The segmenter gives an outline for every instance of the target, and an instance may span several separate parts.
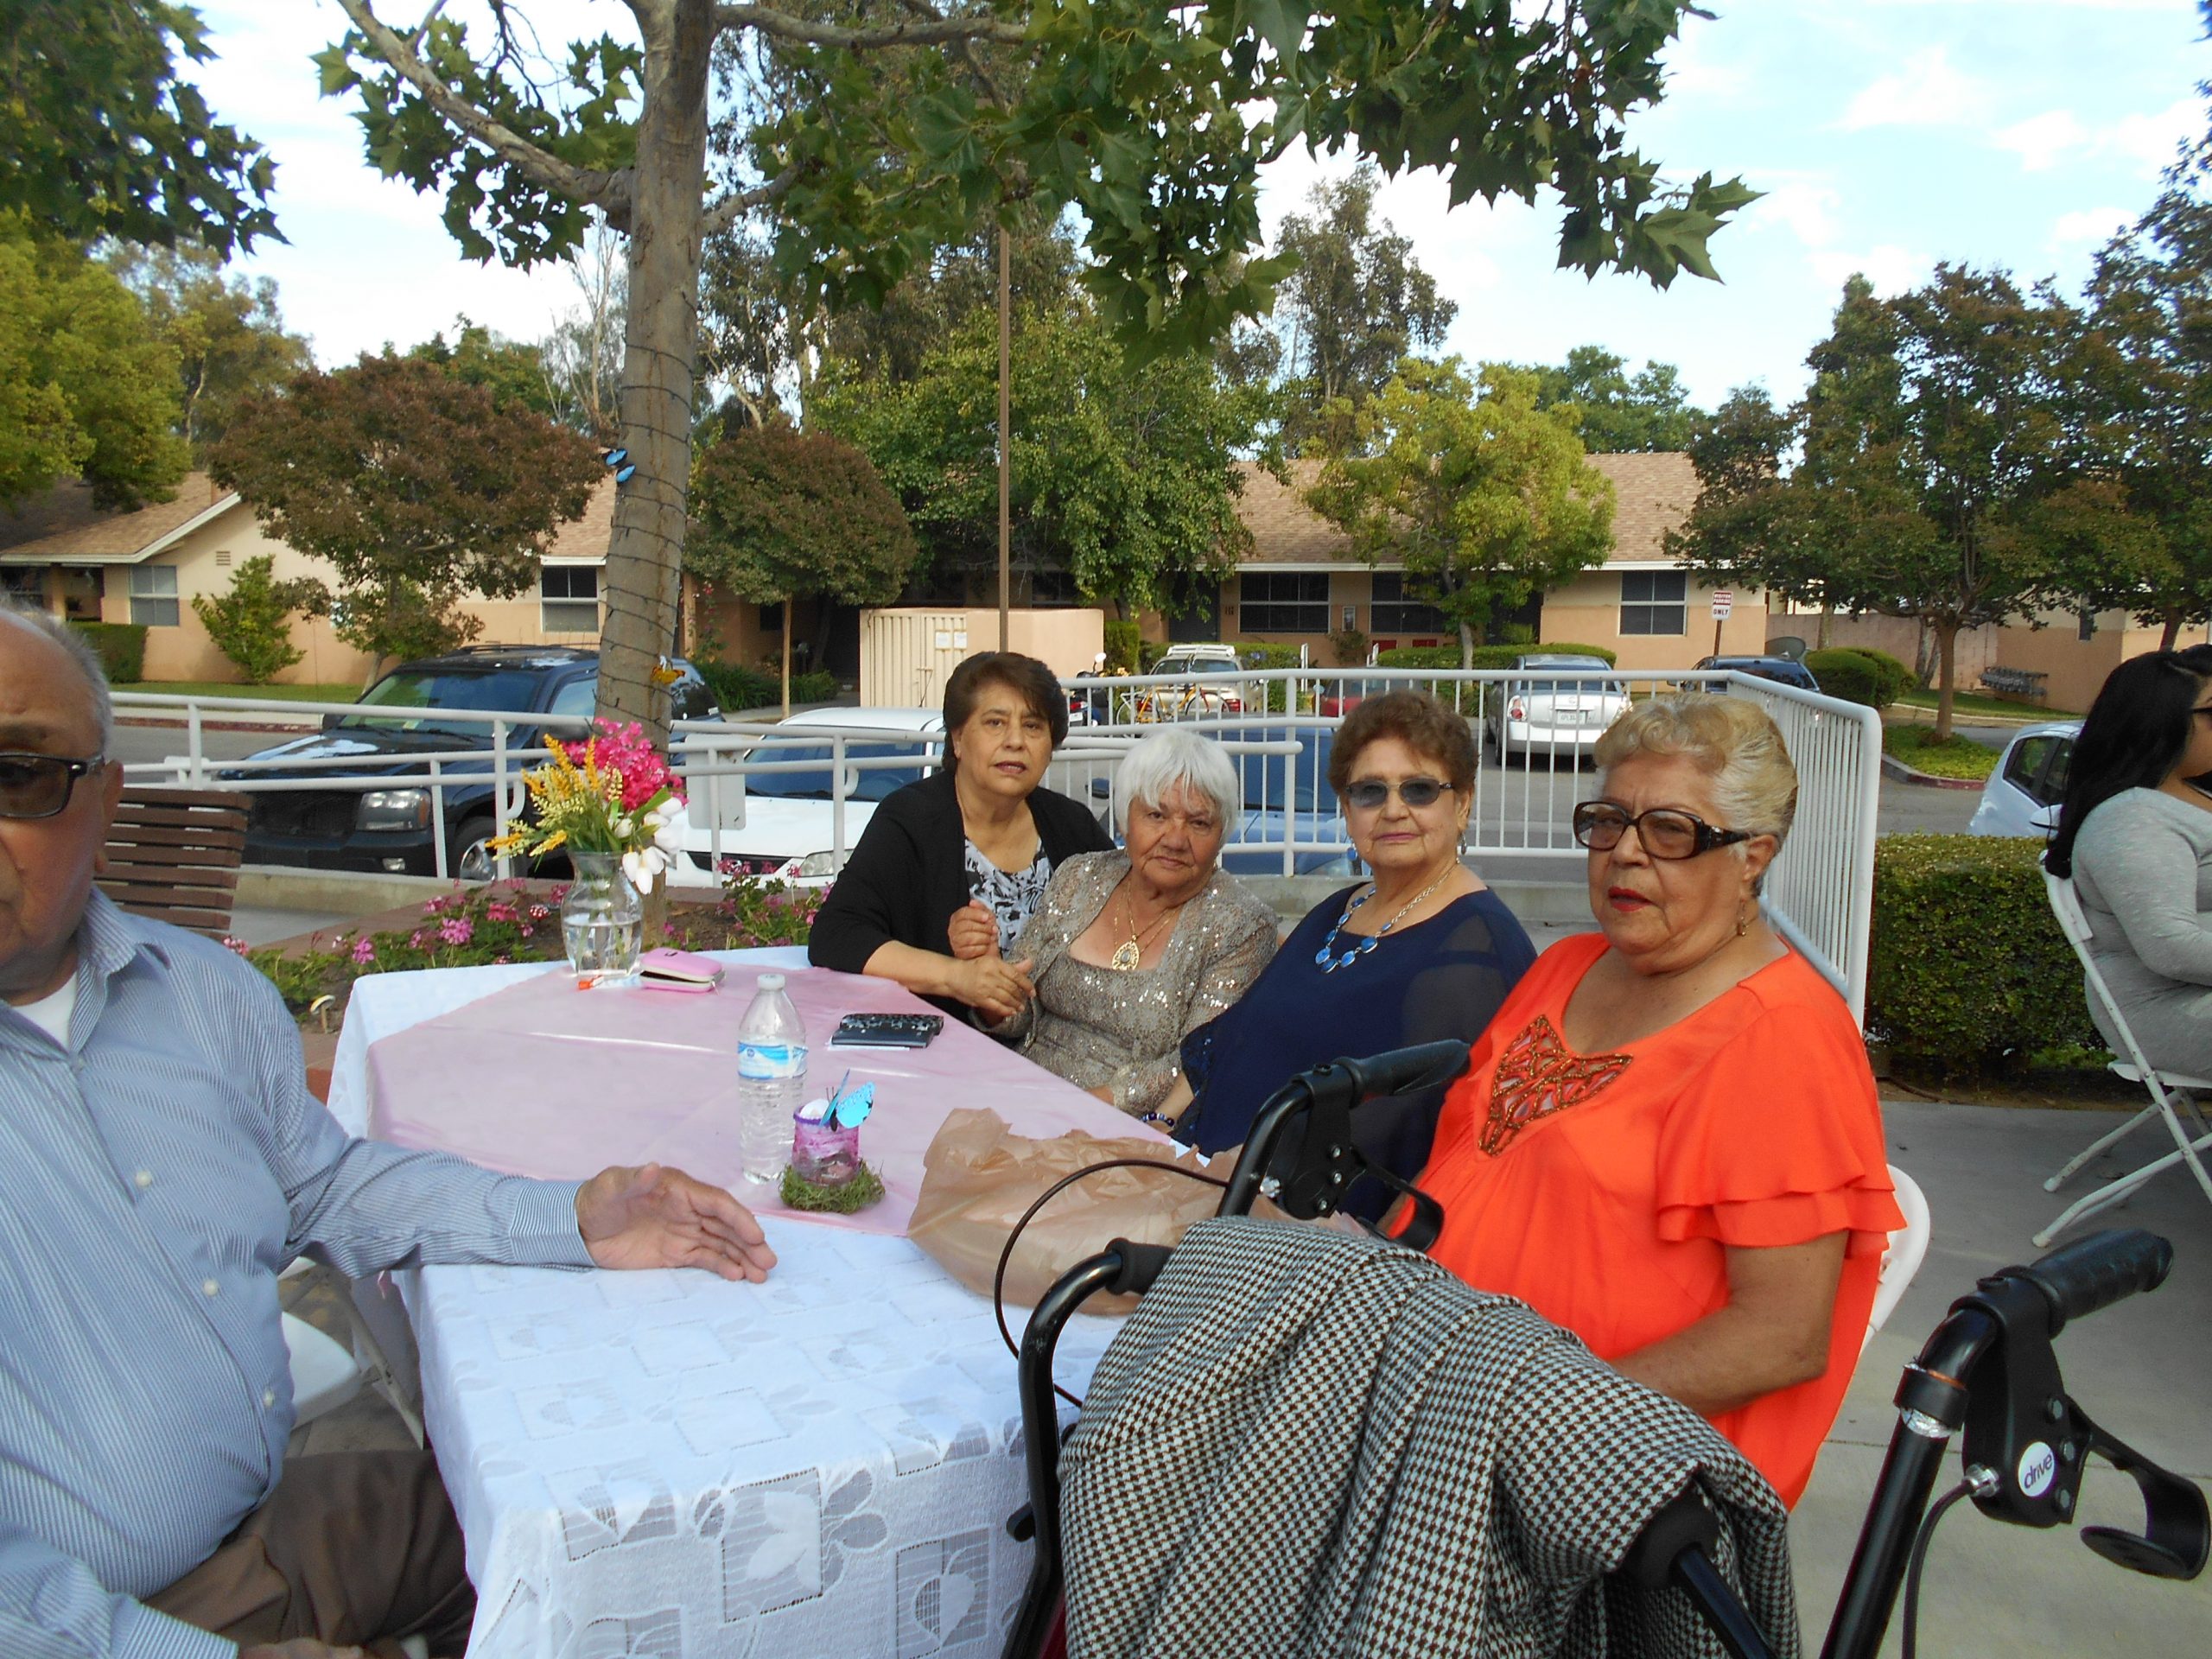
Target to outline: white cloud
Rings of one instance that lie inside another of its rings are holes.
[[[1999,130],[1993,136],[1998,147],[2018,154],[2025,172],[2048,171],[2057,161],[2086,146],[2091,137],[2070,111],[2061,109],[2045,112]]]
[[[1819,279],[1831,290],[1839,290],[1847,279],[1856,273],[1866,276],[1878,296],[1893,296],[1915,287],[1931,273],[1935,261],[1929,257],[1893,244],[1880,244],[1863,251],[1816,251],[1808,255],[1808,263]]]
[[[2135,161],[2145,174],[2156,174],[2172,162],[2181,143],[2204,136],[2208,117],[2202,101],[2192,99],[2177,101],[2155,114],[2126,117],[2100,137],[2099,149]]]
[[[1745,224],[1774,221],[1786,226],[1807,248],[1821,249],[1833,244],[1838,233],[1841,195],[1834,187],[1808,180],[1792,180],[1774,186],[1745,213]]]
[[[2137,214],[2118,207],[2104,207],[2069,212],[2056,218],[2048,242],[2053,250],[2068,251],[2088,246],[2099,246],[2134,221]]]
[[[1852,101],[1838,125],[1849,131],[1888,126],[1936,126],[1962,124],[1977,119],[1989,102],[1985,86],[1950,66],[1944,48],[1939,46],[1915,53],[1897,73],[1880,77],[1863,88]]]

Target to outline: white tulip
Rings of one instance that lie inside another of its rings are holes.
[[[675,802],[658,812],[648,814],[646,818],[655,846],[672,859],[683,855],[690,830],[686,805],[681,802]]]

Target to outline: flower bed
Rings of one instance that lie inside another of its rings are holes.
[[[296,1018],[304,1019],[324,996],[335,1000],[325,1011],[336,1012],[358,979],[374,973],[564,958],[559,911],[566,886],[542,881],[502,881],[475,887],[455,886],[451,893],[428,899],[412,924],[376,931],[346,930],[316,933],[306,946],[251,948],[236,940],[226,941],[275,983]],[[741,874],[728,880],[718,899],[677,889],[664,938],[648,943],[694,950],[730,950],[805,944],[825,889],[804,888]]]

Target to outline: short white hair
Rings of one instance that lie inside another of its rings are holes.
[[[1117,830],[1126,834],[1131,804],[1139,800],[1159,807],[1168,792],[1179,785],[1209,801],[1225,826],[1242,798],[1237,769],[1228,752],[1217,742],[1185,728],[1166,727],[1147,734],[1133,746],[1117,769],[1115,795],[1115,815]]]
[[[0,613],[25,626],[55,644],[74,664],[86,685],[88,702],[99,732],[99,758],[106,758],[113,744],[114,718],[111,695],[103,662],[83,631],[45,610],[13,604],[0,605]]]

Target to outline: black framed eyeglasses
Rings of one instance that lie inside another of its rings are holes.
[[[1367,811],[1381,808],[1394,791],[1408,808],[1420,809],[1432,805],[1444,794],[1453,790],[1452,784],[1431,778],[1418,775],[1395,783],[1376,779],[1363,779],[1350,783],[1341,792],[1344,799],[1352,806]]]
[[[0,753],[0,818],[35,819],[56,816],[67,807],[76,780],[106,764],[105,758],[76,759],[29,753]]]
[[[1675,809],[1654,808],[1635,816],[1611,802],[1592,801],[1578,804],[1572,815],[1573,831],[1577,843],[1592,851],[1606,852],[1615,848],[1630,828],[1635,828],[1645,853],[1656,860],[1681,860],[1698,856],[1714,849],[1748,841],[1755,832],[1715,828],[1691,813]]]

